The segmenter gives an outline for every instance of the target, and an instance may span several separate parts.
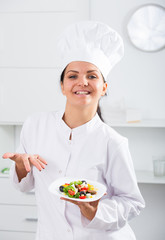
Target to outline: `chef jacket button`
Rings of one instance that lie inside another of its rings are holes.
[[[59,174],[63,173],[62,172],[62,170],[59,170]]]
[[[71,232],[71,230],[69,229],[66,230],[69,232]]]

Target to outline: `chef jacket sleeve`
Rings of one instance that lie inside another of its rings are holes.
[[[26,177],[25,177],[19,182],[15,167],[15,162],[13,161],[10,171],[10,177],[12,181],[15,188],[23,192],[27,192],[33,189],[34,187],[33,167],[31,167],[31,171],[28,173],[27,173]],[[25,132],[27,132],[27,129],[28,121],[29,120],[25,121],[24,125],[23,125],[20,137],[20,144],[16,151],[16,153],[27,153],[26,147],[25,134],[26,136]]]
[[[107,183],[107,193],[109,189],[110,190],[106,197],[100,200],[96,214],[94,218],[90,221],[82,215],[81,218],[83,226],[88,228],[92,228],[113,231],[115,231],[121,228],[131,219],[139,214],[141,209],[144,208],[145,204],[144,200],[139,190],[137,183],[133,165],[132,161],[128,147],[128,142],[126,138],[119,144],[116,150],[112,151],[110,147],[108,147],[107,166],[106,165],[105,179]]]

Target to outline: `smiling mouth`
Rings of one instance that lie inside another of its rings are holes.
[[[75,94],[78,95],[89,95],[91,93],[88,91],[76,91]]]

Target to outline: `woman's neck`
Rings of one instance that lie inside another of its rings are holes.
[[[63,116],[63,119],[66,124],[72,129],[82,125],[89,121],[95,116],[96,112],[97,109],[93,108],[92,109],[82,108],[78,108],[74,107],[70,108],[66,105],[65,112]]]

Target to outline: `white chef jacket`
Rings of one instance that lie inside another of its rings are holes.
[[[139,214],[144,205],[144,201],[139,190],[136,179],[132,161],[128,147],[128,143],[127,139],[119,134],[109,126],[102,122],[97,113],[89,122],[71,130],[62,119],[64,111],[57,111],[59,112],[38,113],[31,115],[25,122],[22,129],[20,141],[20,146],[17,152],[21,153],[38,154],[44,158],[48,164],[41,172],[34,166],[31,171],[19,184],[14,165],[10,172],[15,186],[21,191],[28,191],[35,188],[36,201],[38,208],[38,225],[37,229],[36,240],[82,240],[86,239],[95,240],[135,240],[134,234],[128,223],[128,221]],[[90,221],[81,214],[78,206],[60,199],[48,191],[49,185],[55,180],[65,176],[77,179],[90,179],[106,185],[107,189],[107,195],[100,200],[95,217]],[[72,139],[69,138],[72,132]]]

